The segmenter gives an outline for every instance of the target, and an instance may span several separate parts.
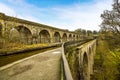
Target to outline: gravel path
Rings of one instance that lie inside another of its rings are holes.
[[[0,80],[60,80],[60,68],[61,52],[61,48],[57,48],[57,49],[52,50],[41,53],[25,59],[18,61],[9,65],[5,66],[1,68],[0,69]]]

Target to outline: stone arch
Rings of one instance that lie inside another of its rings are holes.
[[[54,35],[54,42],[60,42],[60,39],[61,37],[59,32],[55,32]]]
[[[62,37],[63,42],[67,41],[67,34],[65,32]]]
[[[73,35],[73,40],[75,40],[75,35]]]
[[[50,43],[50,33],[46,30],[41,30],[39,34],[40,38],[40,43]]]
[[[14,31],[17,30],[19,33],[19,38],[20,42],[26,44],[30,43],[31,45],[32,39],[32,32],[29,30],[31,29],[29,29],[25,26],[20,25],[18,26],[17,26],[11,29],[10,31]],[[14,35],[16,34],[11,34]],[[10,33],[11,33],[12,32],[10,32]]]
[[[14,28],[12,28],[11,30],[10,28],[10,32],[9,36],[10,42],[20,42],[20,34],[18,30]]]
[[[69,41],[72,41],[72,34],[69,34]]]
[[[86,51],[83,55],[83,80],[89,80],[89,75],[88,62],[88,57]]]

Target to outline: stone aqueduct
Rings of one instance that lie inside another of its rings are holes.
[[[0,39],[5,38],[12,39],[14,41],[18,41],[22,43],[30,44],[39,43],[56,43],[68,41],[72,41],[79,40],[80,38],[80,34],[77,34],[77,33],[66,30],[55,28],[50,26],[37,23],[21,19],[20,19],[13,17],[8,16],[2,13],[0,13]],[[96,40],[92,40],[94,41],[91,41],[85,44],[80,45],[82,46],[77,47],[75,52],[77,57],[79,66],[78,65],[79,70],[80,80],[90,80],[90,76],[93,72],[94,57],[96,50]],[[69,79],[71,75],[68,75],[66,77],[68,76],[68,80],[72,80],[74,79]],[[68,74],[68,72],[66,69],[66,73]]]
[[[65,76],[66,80],[91,80],[90,78],[92,77],[93,73],[94,57],[96,53],[96,44],[97,40],[96,39],[92,40],[94,39],[90,40],[84,41],[86,40],[77,41],[72,43],[66,42],[63,46],[63,52],[64,52],[62,56],[64,65],[64,70],[62,71],[65,71]],[[83,41],[83,44],[82,42]]]
[[[74,32],[73,32],[66,30],[55,28],[50,26],[37,23],[21,19],[16,18],[14,17],[8,16],[2,13],[0,13],[0,37],[4,37],[9,39],[13,41],[18,41],[22,43],[28,43],[26,44],[35,43],[53,43],[62,42],[74,40],[78,40],[80,37],[80,35]]]
[[[76,51],[77,55],[76,53],[79,63],[79,69],[81,70],[79,70],[81,78],[80,76],[80,80],[90,80],[90,77],[93,73],[94,57],[96,52],[96,40],[91,40],[93,41],[90,41],[76,48]]]

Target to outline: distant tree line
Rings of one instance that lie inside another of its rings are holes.
[[[78,29],[76,29],[75,32],[80,34],[82,39],[93,38],[96,36],[97,36],[98,32],[99,31],[94,30],[94,31],[82,29],[80,28]]]

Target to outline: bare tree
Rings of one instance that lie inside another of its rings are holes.
[[[101,17],[103,20],[101,25],[101,29],[106,31],[110,31],[114,33],[120,34],[120,4],[119,0],[114,0],[114,4],[112,5],[113,7],[111,11],[107,10],[104,11],[102,15],[101,13]]]

